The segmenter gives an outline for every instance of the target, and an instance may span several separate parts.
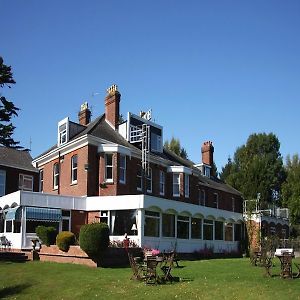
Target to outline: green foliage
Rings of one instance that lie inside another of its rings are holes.
[[[105,223],[94,223],[90,224],[87,224],[82,226],[80,230],[79,238],[79,242],[81,249],[87,253],[91,258],[95,259],[99,259],[104,250],[109,246],[109,228],[107,224]]]
[[[69,250],[70,246],[75,244],[75,235],[71,232],[67,231],[63,231],[59,233],[56,238],[56,244],[60,250],[66,252]]]
[[[298,155],[296,154],[291,159],[289,155],[286,161],[286,169],[287,177],[285,182],[282,186],[282,204],[289,208],[291,222],[294,224],[300,223],[300,160]]]
[[[8,100],[2,95],[0,98],[0,145],[2,145],[13,148],[23,148],[17,145],[20,143],[15,141],[12,137],[15,127],[11,122],[11,118],[18,115],[17,112],[19,109],[12,102]],[[0,86],[2,89],[5,85],[10,88],[10,84],[15,84],[12,74],[11,67],[4,64],[1,56],[0,59]]]
[[[283,166],[282,157],[279,150],[280,147],[280,143],[277,137],[272,133],[268,134],[264,133],[250,135],[245,145],[243,145],[236,150],[233,160],[229,159],[227,164],[222,169],[222,173],[220,174],[220,178],[233,187],[242,192],[246,199],[255,199],[260,192],[261,197],[261,203],[267,205],[267,204],[279,199],[279,194],[281,189],[281,185],[285,178],[285,174]],[[262,204],[260,208],[264,208]]]
[[[182,147],[181,146],[179,139],[172,137],[171,141],[166,140],[164,144],[164,148],[165,148],[173,152],[177,155],[185,159],[188,159],[188,155],[186,149]]]
[[[44,245],[49,246],[55,243],[57,233],[56,229],[54,227],[38,226],[36,228],[36,233],[39,239],[41,240],[42,244],[46,244]]]

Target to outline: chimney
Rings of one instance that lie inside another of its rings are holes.
[[[105,100],[105,118],[108,123],[115,129],[117,129],[119,121],[119,106],[121,95],[118,91],[118,88],[115,84],[113,85],[107,89],[107,94]]]
[[[81,105],[80,109],[80,113],[79,111],[78,116],[79,122],[80,124],[85,126],[89,124],[91,120],[91,112],[88,107],[88,103],[86,102],[85,102]]]
[[[212,166],[213,164],[213,155],[214,149],[213,145],[211,141],[208,141],[204,142],[201,148],[202,156],[202,163],[207,165]]]

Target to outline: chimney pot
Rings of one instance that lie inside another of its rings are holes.
[[[118,90],[118,89],[117,85],[113,84],[112,86],[107,89],[107,94],[105,100],[105,118],[108,123],[115,129],[117,129],[119,121],[119,106],[121,95]]]
[[[202,156],[202,163],[207,165],[212,166],[213,164],[213,157],[214,147],[212,142],[211,141],[208,141],[204,142],[201,148]]]
[[[81,105],[80,110],[80,112],[78,114],[79,123],[82,125],[86,126],[90,123],[91,117],[91,112],[88,107],[88,103],[86,102],[85,102]]]

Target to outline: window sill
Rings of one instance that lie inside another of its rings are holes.
[[[76,184],[79,182],[76,181],[72,182],[71,182],[70,186],[78,185]]]

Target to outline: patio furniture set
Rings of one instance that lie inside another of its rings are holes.
[[[175,261],[178,266],[178,260],[175,260],[175,253],[173,252],[169,253],[165,253],[160,256],[146,255],[142,258],[143,257],[134,257],[128,250],[128,256],[131,268],[133,273],[131,278],[136,280],[143,281],[147,284],[170,283],[178,279],[171,274]]]
[[[273,258],[276,257],[279,259],[280,263],[281,270],[280,273],[280,277],[284,279],[288,278],[292,279],[293,278],[299,278],[300,276],[300,264],[295,262],[294,261],[294,265],[297,269],[297,273],[293,275],[293,269],[292,271],[294,254],[293,249],[287,248],[283,248],[279,249],[279,248],[273,253],[267,252],[267,253],[256,251],[252,255],[250,260],[252,265],[257,266],[259,265],[265,267],[266,275],[271,277],[272,276],[271,271],[271,269],[273,265]]]

